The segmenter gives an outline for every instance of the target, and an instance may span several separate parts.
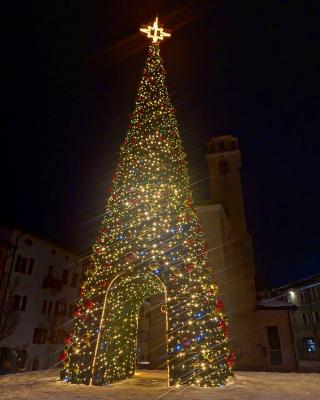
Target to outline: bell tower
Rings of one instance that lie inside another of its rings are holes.
[[[208,152],[206,155],[209,169],[210,183],[210,189],[211,199],[214,204],[221,204],[224,208],[228,222],[228,230],[229,240],[235,239],[243,235],[247,234],[246,220],[243,199],[240,171],[241,163],[241,156],[237,138],[231,135],[225,135],[223,136],[213,137],[207,144]]]
[[[231,344],[237,353],[238,358],[237,365],[241,368],[251,367],[254,363],[252,359],[252,350],[249,345],[253,340],[255,326],[254,322],[256,305],[255,278],[255,270],[251,236],[247,230],[240,171],[241,165],[241,155],[237,138],[231,135],[215,136],[207,143],[207,152],[206,156],[209,172],[210,195],[212,203],[222,205],[226,218],[226,233],[223,245],[224,270],[220,274],[222,282],[220,294],[225,303],[226,313],[230,322]]]

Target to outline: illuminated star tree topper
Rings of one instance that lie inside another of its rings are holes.
[[[162,40],[166,37],[170,37],[171,35],[170,31],[164,28],[158,24],[158,18],[157,16],[152,26],[148,25],[143,25],[140,29],[140,31],[146,34],[148,38],[152,39],[152,43],[156,43]]]

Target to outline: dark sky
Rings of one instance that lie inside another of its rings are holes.
[[[2,9],[2,25],[5,31],[2,37],[2,78],[1,181],[0,216],[4,222],[17,225],[81,251],[91,244],[106,200],[107,188],[118,157],[118,148],[125,135],[146,55],[146,40],[138,31],[139,25],[150,22],[158,12],[162,23],[172,30],[172,38],[162,45],[162,54],[168,74],[168,83],[190,164],[192,181],[196,181],[205,175],[204,158],[205,143],[212,135],[229,133],[239,137],[243,161],[242,175],[249,230],[253,233],[258,277],[271,281],[275,285],[318,272],[320,251],[319,216],[320,193],[319,184],[319,77],[320,3],[309,1],[168,1],[31,1],[8,2]],[[196,187],[196,197],[203,189],[203,183]]]

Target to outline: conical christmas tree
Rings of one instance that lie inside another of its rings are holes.
[[[152,40],[135,104],[127,136],[120,150],[120,158],[115,174],[100,233],[93,248],[92,262],[87,271],[87,278],[81,290],[79,303],[75,311],[76,323],[73,332],[65,339],[66,347],[60,358],[63,363],[61,378],[69,382],[99,385],[127,378],[134,374],[136,363],[136,343],[139,309],[145,299],[159,292],[164,293],[167,319],[166,339],[168,355],[169,384],[193,384],[203,386],[222,386],[231,374],[235,354],[228,349],[228,324],[223,312],[223,303],[216,298],[217,288],[212,280],[213,268],[208,264],[207,255],[208,250],[193,202],[188,174],[186,158],[179,135],[174,109],[170,103],[159,47],[160,40],[170,35],[159,27],[157,19],[153,25],[142,29]]]

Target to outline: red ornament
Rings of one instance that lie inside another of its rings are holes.
[[[106,270],[110,269],[111,266],[110,263],[106,262],[104,267]]]
[[[75,317],[79,317],[82,313],[80,308],[78,307],[76,307],[73,312],[73,316]]]
[[[187,338],[183,338],[182,340],[182,344],[185,348],[186,347],[190,346],[191,343],[189,339]]]
[[[219,327],[223,330],[225,330],[227,326],[225,321],[223,320],[222,319],[219,323]]]
[[[215,302],[216,311],[217,309],[220,312],[224,310],[224,302],[221,300],[217,299]]]
[[[72,338],[69,334],[69,336],[64,337],[63,342],[68,346],[70,346],[72,343]]]
[[[95,303],[91,300],[87,300],[84,304],[84,305],[86,309],[90,309],[93,308],[93,307]]]
[[[221,322],[220,320],[219,326],[222,330],[223,331],[225,336],[228,337],[229,335],[229,330],[228,326],[224,320],[222,320]]]
[[[236,359],[236,354],[233,350],[232,353],[231,351],[227,357],[226,356],[226,361],[228,365],[228,366],[232,368],[234,366]]]
[[[79,296],[82,297],[84,295],[85,291],[85,289],[84,288],[80,288],[79,291]]]
[[[193,271],[194,267],[195,266],[191,263],[185,265],[185,270],[189,273],[191,273]]]
[[[63,362],[63,361],[67,360],[68,356],[69,355],[65,352],[62,352],[59,356],[59,360]]]

